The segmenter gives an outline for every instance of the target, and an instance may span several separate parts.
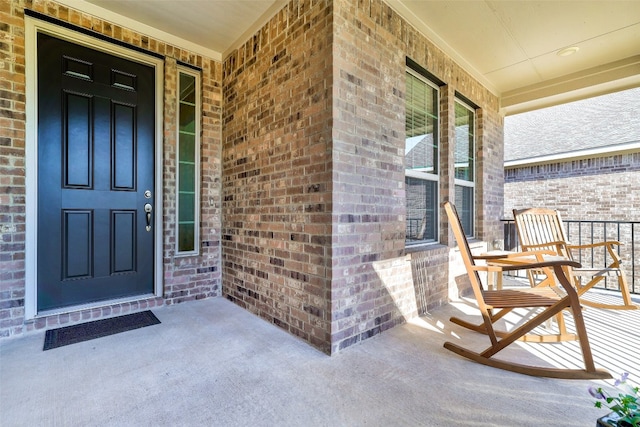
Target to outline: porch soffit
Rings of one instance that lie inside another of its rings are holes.
[[[640,86],[640,2],[620,0],[595,1],[585,0],[559,1],[522,0],[515,2],[488,0],[433,1],[415,0],[383,0],[479,81],[500,98],[503,113],[508,115]],[[179,45],[219,61],[244,42],[287,4],[287,0],[187,0],[175,1],[153,0],[58,0],[58,2],[161,40]],[[563,57],[557,54],[562,49],[575,46],[579,49],[575,54]]]

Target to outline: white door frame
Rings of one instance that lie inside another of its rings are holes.
[[[162,297],[163,283],[162,231],[163,227],[163,184],[162,180],[163,136],[164,60],[66,28],[30,17],[25,15],[26,132],[25,155],[26,214],[25,259],[25,320],[34,318],[137,300],[147,297]],[[37,33],[45,33],[96,50],[153,67],[155,71],[155,193],[156,193],[154,211],[158,213],[154,218],[154,289],[153,294],[135,296],[69,307],[43,312],[37,311],[37,239],[38,233],[37,226],[38,200],[37,196],[38,176],[38,130],[37,45]]]

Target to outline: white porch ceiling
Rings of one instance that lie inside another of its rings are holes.
[[[640,86],[640,0],[569,0],[565,1],[531,0],[384,0],[394,9],[500,98],[504,113],[510,114],[624,89]],[[60,0],[60,2],[168,42],[178,42],[188,48],[219,60],[242,43],[286,4],[286,0]],[[556,55],[561,49],[573,46],[580,48],[577,53],[564,57]]]

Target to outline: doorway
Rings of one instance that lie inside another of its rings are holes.
[[[97,47],[96,39],[83,44],[46,31],[33,30],[37,64],[34,79],[37,84],[35,94],[37,123],[34,138],[36,148],[27,162],[37,168],[34,191],[27,195],[27,206],[38,206],[31,215],[36,226],[35,236],[27,237],[28,254],[27,271],[36,280],[28,281],[25,308],[27,317],[107,304],[114,301],[130,300],[161,295],[161,213],[161,161],[161,127],[158,123],[161,89],[161,61],[145,63]]]

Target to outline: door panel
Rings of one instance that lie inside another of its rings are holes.
[[[62,244],[63,280],[86,278],[92,277],[93,265],[92,257],[89,255],[93,253],[93,242],[91,230],[93,222],[93,211],[87,210],[63,210],[63,228],[62,232],[63,240]]]
[[[125,297],[153,293],[154,232],[146,229],[145,203],[154,204],[155,194],[154,181],[155,73],[154,68],[80,46],[43,34],[38,34],[38,263],[37,304],[40,311]],[[146,190],[150,190],[153,198],[148,199],[143,195]]]
[[[130,211],[113,211],[111,229],[113,229],[111,246],[113,263],[110,274],[135,272],[136,268],[136,219],[137,213],[134,209]]]
[[[65,92],[63,110],[67,114],[64,114],[65,137],[63,143],[63,164],[65,181],[63,185],[67,188],[92,188],[93,158],[91,125],[92,99],[86,95]]]
[[[112,189],[125,190],[134,190],[135,186],[136,170],[135,121],[135,110],[130,106],[115,104],[113,106],[114,127],[114,140],[113,169],[112,173],[113,181]]]

